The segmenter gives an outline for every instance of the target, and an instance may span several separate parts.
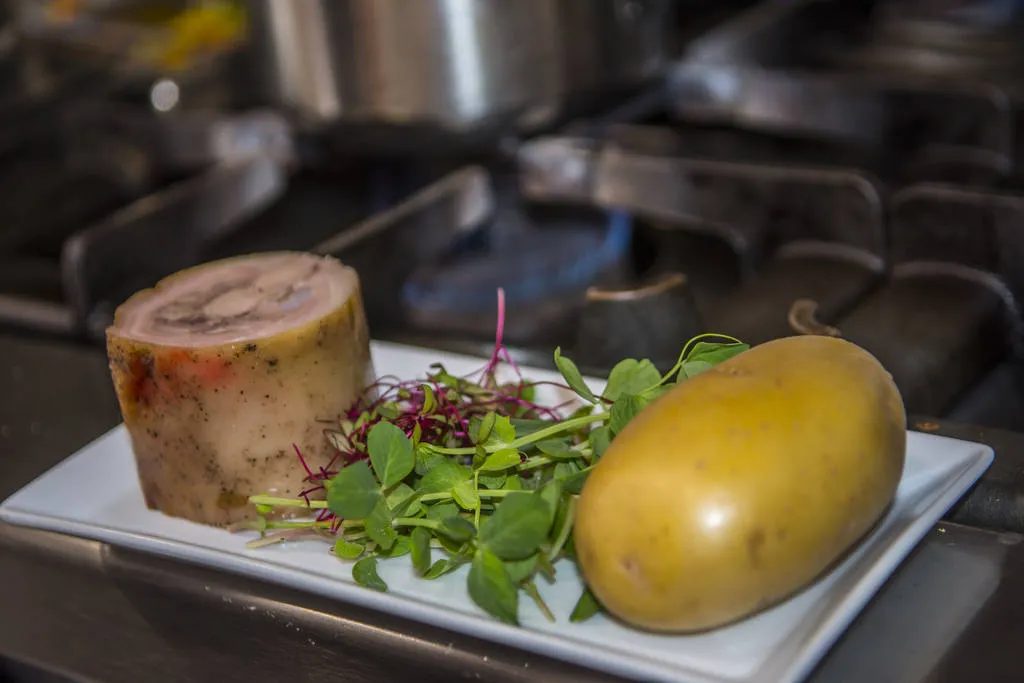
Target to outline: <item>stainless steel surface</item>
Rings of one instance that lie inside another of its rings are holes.
[[[770,187],[816,185],[822,188],[847,188],[860,198],[869,229],[845,224],[839,220],[813,225],[818,235],[807,235],[805,239],[841,243],[864,251],[878,260],[885,250],[884,235],[881,224],[882,207],[878,192],[869,179],[852,171],[837,169],[805,168],[795,165],[774,167],[768,164],[746,164],[639,154],[609,143],[599,157],[594,183],[594,198],[599,205],[627,209],[676,223],[685,222],[693,229],[714,233],[731,244],[741,253],[759,249],[765,238],[756,215],[764,208],[754,197],[737,192],[732,201],[708,190],[708,185],[717,176],[750,181],[752,185],[764,183],[763,193],[772,193]]]
[[[601,153],[600,144],[591,139],[560,136],[537,137],[523,143],[517,151],[520,189],[526,198],[536,201],[560,201],[589,203],[593,198],[594,173]]]
[[[31,615],[31,619],[0,621],[0,653],[23,659],[44,659],[53,666],[106,683],[149,681],[281,680],[370,682],[408,680],[443,683],[460,680],[612,683],[614,679],[532,655],[378,615],[297,592],[71,538],[0,526],[0,580],[5,614]],[[807,683],[973,681],[1019,681],[1016,645],[1024,635],[1020,615],[1024,607],[1024,546],[1019,535],[984,532],[945,523],[936,528],[857,621]]]
[[[74,311],[66,305],[43,301],[34,301],[12,296],[0,294],[0,320],[16,320],[42,333],[63,336],[73,335],[78,327]]]
[[[317,253],[337,254],[390,228],[397,224],[425,213],[428,221],[448,225],[454,236],[476,228],[493,212],[494,198],[489,176],[483,168],[470,166],[458,170],[429,185],[396,205],[369,218],[339,233],[314,248]]]
[[[876,140],[883,127],[886,107],[878,92],[834,73],[812,73],[805,67],[788,63],[786,51],[800,51],[791,41],[803,39],[799,27],[801,14],[821,0],[797,0],[793,2],[764,2],[704,34],[690,46],[683,59],[672,67],[669,78],[672,114],[687,120],[750,127],[784,134],[864,141]]]
[[[350,123],[425,126],[463,134],[495,121],[524,132],[546,124],[556,116],[564,99],[573,92],[640,82],[657,74],[664,61],[663,31],[668,4],[663,0],[420,0],[414,4],[402,0],[258,0],[252,4],[253,48],[271,100],[289,107],[304,123],[316,126]]]
[[[850,79],[838,78],[834,75],[816,75],[766,69],[752,65],[705,63],[695,61],[676,64],[670,75],[673,114],[691,121],[752,127],[781,134],[865,141],[877,140],[884,123],[886,104],[878,92]]]
[[[173,80],[165,79],[153,84],[149,107],[97,102],[80,107],[68,115],[70,154],[74,162],[84,167],[101,168],[125,180],[130,186],[144,185],[151,175],[181,172],[194,172],[208,166],[256,154],[266,155],[284,166],[290,166],[296,161],[291,129],[283,117],[275,111],[253,109],[238,113],[228,113],[211,110],[177,110],[180,92]]]
[[[149,278],[168,275],[197,261],[204,248],[230,232],[281,197],[287,188],[288,174],[285,166],[268,152],[260,151],[228,159],[204,172],[144,198],[121,209],[102,222],[78,233],[65,242],[62,254],[62,266],[65,291],[81,332],[94,338],[102,338],[104,329],[112,321],[113,307],[138,288],[153,285]],[[182,231],[182,221],[187,221],[190,229]]]
[[[943,79],[1013,77],[1024,64],[1024,53],[1021,49],[1020,36],[1022,28],[1019,3],[1014,0],[959,0],[955,2],[922,2],[918,0],[888,0],[877,4],[873,12],[863,47],[850,56],[848,63],[852,66],[880,68],[920,74]]]

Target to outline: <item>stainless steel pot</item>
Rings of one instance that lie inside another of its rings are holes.
[[[461,135],[490,124],[528,131],[552,121],[567,98],[579,92],[636,83],[658,74],[665,61],[664,33],[670,0],[371,0],[251,0],[251,37],[264,89],[272,104],[285,106],[305,125],[368,124],[415,127],[420,125]]]

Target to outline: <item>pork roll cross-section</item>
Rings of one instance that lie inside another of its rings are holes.
[[[107,330],[107,347],[114,384],[137,464],[141,486],[147,505],[166,514],[210,525],[226,525],[251,515],[247,497],[261,492],[294,497],[310,486],[294,451],[296,445],[313,471],[328,464],[335,454],[324,436],[325,423],[336,423],[374,379],[366,320],[357,273],[333,258],[302,253],[267,253],[215,261],[168,276],[152,289],[137,293],[117,309],[114,324]]]

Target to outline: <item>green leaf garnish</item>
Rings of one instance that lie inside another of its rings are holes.
[[[570,621],[574,623],[580,623],[585,621],[598,614],[601,610],[600,604],[590,591],[589,589],[585,589],[578,600],[570,616]]]
[[[556,348],[554,355],[554,361],[557,368],[562,375],[569,387],[578,395],[591,403],[597,403],[598,399],[592,392],[583,380],[582,375],[575,363],[568,358],[561,355],[561,348]]]
[[[386,502],[394,517],[402,516],[413,517],[420,516],[423,512],[423,506],[418,500],[416,494],[410,486],[404,483],[399,483],[386,497]]]
[[[620,396],[612,406],[611,412],[610,429],[616,434],[620,433],[633,418],[643,409],[645,402],[640,396],[627,394]]]
[[[259,516],[231,527],[260,534],[250,547],[280,543],[293,536],[334,534],[333,552],[338,559],[353,561],[352,578],[359,584],[381,592],[388,588],[377,572],[377,560],[407,556],[416,575],[432,581],[469,564],[468,591],[474,603],[502,622],[517,624],[520,590],[553,622],[557,618],[538,591],[539,580],[556,581],[559,560],[576,561],[573,533],[578,495],[614,439],[643,409],[675,386],[745,351],[749,346],[729,337],[711,334],[694,337],[684,346],[673,369],[662,376],[648,359],[623,359],[612,368],[600,397],[588,387],[575,363],[555,349],[554,362],[569,388],[583,401],[567,415],[533,403],[539,383],[499,380],[495,368],[505,352],[499,340],[491,360],[479,376],[455,377],[440,364],[432,364],[426,377],[409,383],[395,378],[382,379],[331,428],[324,430],[325,444],[350,464],[332,473],[306,466],[307,480],[326,489],[326,500],[260,494],[249,498]],[[590,590],[583,592],[570,617],[573,622],[587,620],[602,609]],[[318,515],[281,521],[269,516],[278,508],[302,508]]]
[[[480,550],[474,556],[468,578],[468,591],[470,596],[477,605],[490,615],[508,624],[518,625],[518,588],[512,580],[501,559],[491,552]]]
[[[368,517],[381,497],[379,485],[366,461],[358,461],[347,466],[331,479],[327,488],[327,503],[331,512],[341,518],[358,520]]]
[[[452,489],[452,495],[456,503],[464,509],[472,511],[480,507],[480,499],[472,480],[465,480],[457,483]]]
[[[735,342],[725,343],[701,342],[696,343],[686,357],[686,362],[705,362],[712,366],[720,364],[749,349],[749,345]]]
[[[412,443],[401,429],[389,422],[379,422],[370,429],[367,441],[367,448],[374,472],[381,482],[383,488],[388,489],[399,483],[413,470],[415,461]]]
[[[519,450],[510,448],[497,451],[491,454],[487,457],[479,468],[480,472],[502,472],[510,468],[518,466],[521,461]]]
[[[553,514],[549,502],[540,496],[519,492],[508,495],[498,506],[494,513],[483,522],[479,534],[479,544],[502,559],[509,560],[522,560],[535,553],[547,537]]]
[[[424,415],[430,414],[436,408],[436,401],[433,389],[430,385],[424,384],[420,386],[424,393],[423,404],[420,412]]]
[[[470,556],[457,554],[449,558],[438,560],[432,564],[428,570],[424,575],[425,579],[431,580],[439,578],[456,570],[471,561]]]
[[[391,512],[383,498],[379,498],[378,502],[371,513],[365,520],[365,529],[367,534],[377,545],[382,550],[387,551],[394,545],[398,537],[396,530],[392,527],[392,517]]]
[[[511,581],[516,584],[522,583],[532,576],[537,570],[538,566],[539,554],[535,554],[523,560],[505,562],[505,567]]]
[[[685,361],[680,365],[679,376],[681,378],[690,379],[712,368],[713,365],[705,361]]]
[[[552,439],[539,442],[536,446],[541,452],[555,459],[561,459],[574,458],[579,456],[578,452],[573,450],[566,442]]]
[[[379,576],[377,572],[377,558],[372,556],[361,559],[353,565],[352,572],[353,579],[360,585],[382,592],[387,591],[387,585]]]
[[[429,531],[422,527],[415,527],[411,534],[411,551],[412,561],[415,571],[421,576],[426,574],[430,567],[431,563],[431,554],[430,545],[431,535]]]
[[[508,479],[507,475],[503,474],[493,475],[485,475],[481,474],[478,478],[478,482],[481,487],[490,490],[499,490],[506,486]]]
[[[615,401],[624,394],[638,395],[660,383],[661,375],[655,366],[648,360],[625,359],[617,364],[610,373],[603,396],[606,400]]]
[[[456,517],[459,513],[459,509],[457,505],[453,503],[437,503],[427,507],[427,518],[432,520],[441,521],[449,517]]]
[[[359,544],[346,541],[346,540],[339,538],[334,545],[334,554],[341,559],[352,560],[359,558],[365,551],[365,547]]]
[[[479,423],[475,436],[471,427],[470,436],[475,443],[482,444],[486,443],[489,438],[494,427],[497,416],[493,411],[486,414]]]
[[[602,425],[593,429],[590,434],[590,442],[592,449],[592,454],[595,459],[599,459],[604,453],[610,445],[612,438],[610,426]]]
[[[454,541],[461,542],[467,541],[474,537],[477,533],[476,528],[471,522],[459,516],[455,515],[443,519],[437,532]]]
[[[398,535],[390,548],[385,549],[378,547],[375,553],[378,556],[384,558],[395,558],[404,556],[411,553],[412,545],[411,536]]]
[[[439,464],[429,471],[420,482],[417,490],[419,494],[449,493],[457,485],[472,478],[472,472],[466,467],[447,461]]]

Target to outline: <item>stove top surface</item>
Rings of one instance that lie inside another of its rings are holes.
[[[893,372],[913,413],[969,416],[978,423],[1024,430],[1021,301],[1024,296],[1024,198],[1021,105],[1005,77],[982,80],[951,69],[942,77],[899,69],[881,70],[866,56],[886,45],[913,47],[917,36],[1018,35],[1019,2],[831,3],[760,3],[697,37],[661,87],[585,121],[488,158],[425,163],[360,161],[296,168],[269,154],[239,155],[168,174],[131,175],[132,155],[122,149],[99,164],[82,163],[82,133],[2,155],[0,188],[0,326],[96,343],[119,301],[172,271],[211,258],[279,248],[333,252],[359,270],[375,335],[486,347],[494,328],[493,291],[500,285],[510,296],[508,339],[526,353],[545,355],[560,345],[598,373],[628,355],[671,364],[684,337],[709,330],[756,342],[795,333],[804,311],[875,353]],[[1002,60],[992,74],[1014,73],[1017,58],[986,40],[986,59]]]

